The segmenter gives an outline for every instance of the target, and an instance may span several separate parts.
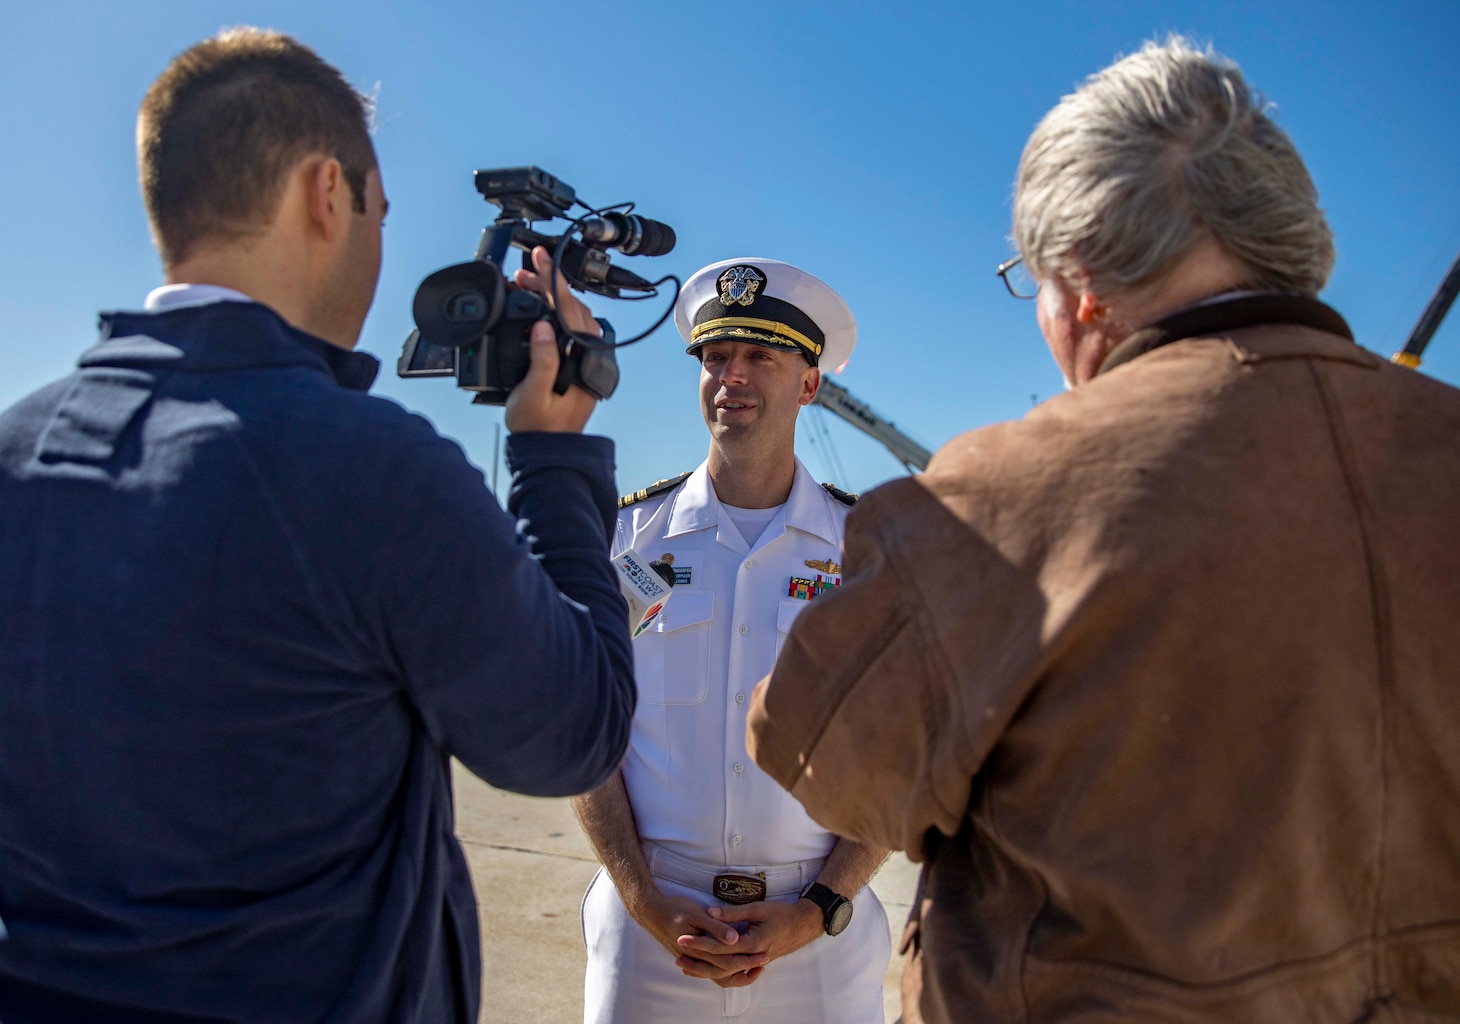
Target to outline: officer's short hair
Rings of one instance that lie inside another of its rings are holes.
[[[1164,43],[1148,42],[1142,50],[1095,74],[1045,116],[1026,145],[1018,172],[1014,208],[1014,241],[1035,277],[1077,283],[1082,268],[1095,294],[1131,293],[1154,283],[1208,235],[1247,269],[1249,287],[1315,296],[1327,282],[1334,260],[1332,237],[1310,176],[1289,137],[1266,115],[1264,101],[1250,90],[1237,66],[1208,49],[1201,51],[1175,35]]]
[[[228,241],[259,231],[271,222],[282,198],[285,173],[301,159],[317,152],[340,160],[356,212],[365,211],[365,178],[377,165],[370,134],[373,104],[310,49],[287,35],[248,27],[229,28],[179,54],[149,89],[140,111],[137,129],[141,187],[156,243],[165,266],[182,261],[202,239]]]

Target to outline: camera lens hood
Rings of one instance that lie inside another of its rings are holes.
[[[447,348],[456,348],[476,342],[495,325],[504,308],[506,287],[503,276],[496,264],[489,261],[474,260],[445,267],[431,274],[421,282],[414,297],[412,310],[414,321],[423,338],[432,345]]]

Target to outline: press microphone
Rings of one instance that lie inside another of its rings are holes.
[[[611,559],[618,574],[621,592],[628,603],[631,636],[636,637],[655,621],[672,595],[674,577],[673,568],[661,560],[647,560],[631,549]]]
[[[586,218],[582,223],[582,233],[585,241],[597,247],[612,247],[627,255],[659,256],[669,253],[675,246],[677,239],[673,228],[664,223],[634,214],[608,212],[599,217]]]

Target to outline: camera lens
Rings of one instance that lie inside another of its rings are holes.
[[[485,296],[475,290],[451,295],[445,303],[445,318],[452,322],[478,322],[485,319],[488,304]]]

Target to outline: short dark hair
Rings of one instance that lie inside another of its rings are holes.
[[[148,90],[140,111],[137,132],[141,187],[156,243],[166,267],[182,261],[201,240],[229,240],[247,236],[271,222],[282,199],[285,173],[310,153],[322,153],[340,160],[356,212],[364,212],[366,177],[378,165],[370,136],[372,103],[310,49],[286,34],[238,26],[197,44],[177,56]]]

